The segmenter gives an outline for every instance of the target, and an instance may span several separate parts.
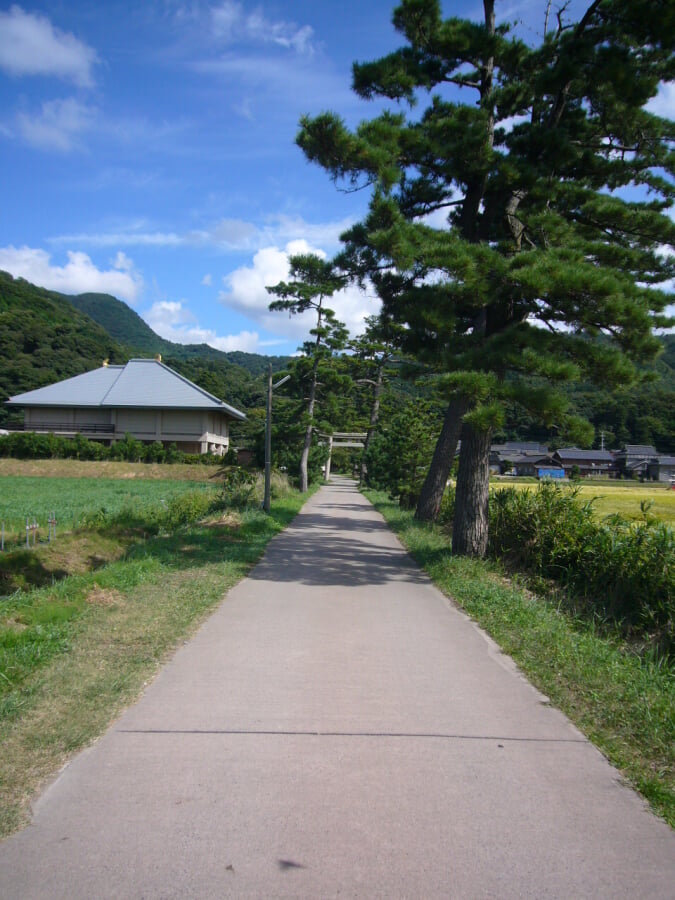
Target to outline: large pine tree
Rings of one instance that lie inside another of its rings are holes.
[[[565,421],[565,402],[554,383],[581,377],[610,386],[635,378],[635,362],[659,352],[653,329],[668,323],[662,314],[669,296],[657,287],[674,274],[671,260],[661,247],[672,243],[675,229],[666,212],[673,199],[673,123],[647,112],[644,105],[673,74],[674,6],[666,0],[594,0],[577,23],[567,23],[562,12],[535,47],[495,23],[495,0],[484,0],[484,22],[442,18],[438,0],[403,0],[392,18],[406,45],[383,59],[354,66],[353,89],[364,99],[387,99],[399,104],[350,131],[335,113],[303,119],[298,141],[308,158],[321,164],[334,178],[372,189],[369,215],[346,235],[342,261],[357,279],[369,279],[378,290],[387,313],[405,325],[406,347],[448,373],[449,407],[417,513],[431,519],[438,509],[460,429],[462,442],[453,539],[454,552],[483,555],[487,544],[487,464],[491,433],[502,421],[504,402],[520,404],[547,422]],[[421,112],[417,104],[431,96]]]

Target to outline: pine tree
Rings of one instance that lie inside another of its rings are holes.
[[[482,556],[487,544],[487,460],[492,431],[503,421],[505,403],[518,403],[547,423],[566,420],[566,401],[554,384],[580,378],[607,386],[629,382],[636,374],[634,362],[653,357],[660,347],[652,329],[669,324],[663,313],[669,296],[657,287],[673,275],[673,262],[660,248],[673,242],[675,227],[665,212],[673,201],[673,123],[645,111],[645,104],[673,74],[672,38],[675,12],[667,1],[595,0],[576,24],[566,24],[563,14],[537,47],[528,45],[495,23],[495,1],[484,0],[484,23],[442,17],[438,0],[403,0],[392,18],[406,45],[383,59],[354,66],[353,88],[361,97],[387,99],[401,104],[350,131],[334,113],[303,119],[298,141],[308,158],[319,163],[336,179],[372,189],[369,215],[346,235],[345,258],[355,279],[372,281],[387,313],[405,325],[406,347],[449,374],[450,405],[417,514],[426,519],[437,513],[458,432],[463,436],[452,550]],[[428,92],[432,96],[421,114],[414,107]],[[442,228],[431,224],[429,214],[447,218]]]
[[[355,379],[358,384],[367,385],[371,388],[372,394],[365,442],[360,465],[360,482],[365,483],[367,470],[366,458],[378,424],[382,394],[385,386],[386,373],[392,362],[399,355],[398,344],[401,329],[383,315],[366,317],[366,331],[350,342],[349,348],[357,370]]]
[[[316,314],[316,324],[310,331],[312,338],[302,345],[303,356],[310,362],[309,371],[305,373],[309,382],[306,412],[306,425],[299,474],[301,491],[306,492],[308,488],[308,463],[313,433],[315,409],[320,373],[334,354],[345,347],[348,336],[347,328],[336,317],[333,310],[325,306],[324,301],[345,286],[346,280],[336,269],[332,262],[324,260],[313,254],[295,255],[290,258],[290,274],[293,280],[289,282],[281,282],[274,286],[267,287],[268,292],[281,298],[270,303],[269,308],[273,310],[288,311],[291,316],[311,310]]]

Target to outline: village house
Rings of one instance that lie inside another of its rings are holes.
[[[566,477],[570,478],[576,475],[580,477],[609,477],[614,474],[614,456],[610,451],[602,450],[584,450],[577,448],[561,448],[553,453],[553,457],[556,462],[563,466]]]
[[[651,445],[625,445],[619,452],[615,454],[615,464],[618,477],[629,478],[639,477],[643,479],[647,477],[648,468],[650,461],[658,458],[658,453],[655,447]]]
[[[161,442],[165,447],[172,444],[185,453],[224,455],[229,446],[229,426],[232,421],[246,419],[245,414],[202,389],[161,362],[161,356],[154,359],[132,359],[124,365],[108,365],[107,361],[98,369],[10,398],[6,405],[25,410],[23,430],[72,437],[78,434],[108,445],[120,440],[127,434],[145,443]]]
[[[647,477],[654,482],[675,483],[675,456],[664,456],[658,456],[650,460],[647,466]]]
[[[513,471],[516,476],[527,476],[531,477],[561,479],[565,477],[565,472],[562,466],[549,454],[541,454],[527,453],[513,459]]]
[[[537,442],[526,442],[510,441],[502,444],[492,444],[490,451],[489,464],[491,473],[502,474],[514,470],[515,461],[527,456],[544,455],[548,453],[548,447]]]

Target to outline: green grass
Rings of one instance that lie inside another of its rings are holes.
[[[542,595],[537,596],[507,578],[499,567],[491,563],[451,556],[449,538],[441,529],[416,522],[411,513],[402,510],[383,493],[367,492],[367,495],[436,584],[484,628],[515,661],[537,687],[550,697],[609,758],[667,821],[675,828],[675,672],[664,663],[637,656],[614,635],[598,632],[592,623],[574,618]]]
[[[4,522],[6,533],[18,534],[24,542],[26,517],[35,518],[40,526],[40,537],[48,536],[48,516],[55,511],[58,522],[57,531],[77,527],[87,516],[104,509],[107,515],[116,514],[127,508],[142,515],[145,509],[168,503],[174,498],[193,491],[215,491],[213,486],[193,482],[165,480],[128,480],[121,478],[52,478],[21,476],[1,476],[0,481],[0,522]]]
[[[220,511],[195,524],[123,547],[124,556],[100,568],[69,577],[52,586],[16,594],[0,603],[0,838],[26,823],[28,802],[40,785],[64,764],[65,759],[100,735],[125,706],[132,702],[176,646],[190,634],[261,555],[268,541],[291,521],[307,498],[293,492],[274,499],[269,517],[256,508]]]

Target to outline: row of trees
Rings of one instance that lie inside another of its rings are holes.
[[[487,549],[488,459],[492,435],[504,425],[506,410],[518,410],[547,425],[556,424],[570,439],[588,440],[589,422],[570,414],[565,385],[576,380],[608,389],[636,381],[640,364],[656,356],[661,346],[653,331],[673,324],[664,314],[669,298],[662,285],[675,274],[672,257],[663,249],[673,244],[675,227],[667,212],[673,202],[673,123],[646,110],[646,104],[675,73],[670,43],[675,12],[666,0],[645,5],[637,0],[593,0],[577,22],[566,22],[564,10],[553,17],[549,1],[542,40],[533,46],[496,21],[495,0],[483,0],[483,22],[442,17],[439,0],[402,0],[392,19],[405,44],[399,50],[375,62],[353,65],[353,88],[360,97],[395,105],[351,129],[332,111],[302,120],[297,142],[309,160],[322,166],[336,183],[371,192],[367,216],[342,236],[343,250],[333,261],[301,256],[290,261],[292,280],[269,289],[279,298],[271,306],[294,313],[313,308],[318,317],[304,363],[311,371],[303,467],[309,455],[317,382],[328,376],[327,361],[345,344],[346,334],[324,302],[349,281],[374,288],[382,302],[382,316],[364,339],[364,356],[372,339],[384,339],[383,360],[395,349],[425,368],[445,397],[445,413],[415,513],[419,519],[435,520],[459,439],[461,443],[453,533],[453,552],[482,556]],[[377,419],[377,400],[373,401],[371,424]]]

